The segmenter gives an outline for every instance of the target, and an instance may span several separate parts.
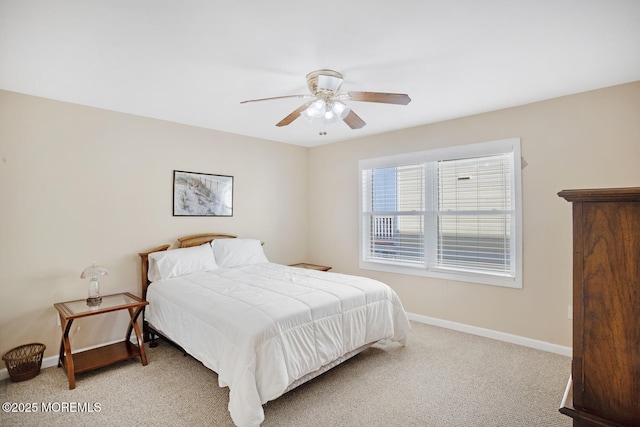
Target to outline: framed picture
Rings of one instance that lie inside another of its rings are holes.
[[[200,173],[180,171],[174,170],[173,187],[173,216],[232,216],[233,208],[233,176],[228,176]]]

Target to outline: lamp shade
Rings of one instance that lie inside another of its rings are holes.
[[[92,266],[85,268],[81,274],[80,278],[84,279],[87,278],[99,278],[97,277],[108,275],[108,269],[105,267],[100,266],[96,266],[94,261]]]
[[[88,294],[87,303],[90,307],[95,307],[101,305],[102,299],[100,295],[98,278],[102,276],[108,275],[108,268],[100,266],[96,266],[94,261],[93,265],[88,267],[84,269],[80,276],[81,279],[90,278]]]

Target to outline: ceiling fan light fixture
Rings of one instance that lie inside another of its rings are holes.
[[[321,98],[318,98],[312,102],[301,114],[310,124],[313,120],[313,119],[322,117],[325,113],[327,109],[327,105],[325,100]]]
[[[321,117],[326,109],[326,102],[323,98],[319,98],[312,102],[311,104],[307,109],[312,117]]]
[[[310,123],[313,121],[314,117],[312,114],[312,109],[310,106],[303,111],[299,114],[309,123]]]
[[[350,110],[350,107],[340,101],[334,101],[331,106],[331,110],[338,118],[343,119],[347,116]]]
[[[336,115],[332,109],[327,109],[324,114],[324,123],[328,125],[337,122],[338,118],[337,113]]]
[[[275,126],[280,127],[289,125],[300,116],[304,117],[307,122],[311,123],[315,118],[322,119],[325,124],[331,124],[341,120],[352,129],[361,129],[367,123],[347,105],[342,102],[342,100],[402,105],[407,105],[411,100],[407,94],[395,93],[351,91],[347,92],[340,92],[340,88],[343,82],[342,74],[333,70],[323,69],[310,72],[306,76],[307,84],[310,94],[306,95],[288,95],[242,101],[244,103],[287,98],[295,98],[314,99],[301,105],[278,122]]]

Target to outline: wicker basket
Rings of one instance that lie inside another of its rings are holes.
[[[39,374],[42,362],[43,356],[46,346],[40,343],[33,343],[20,346],[10,350],[2,356],[2,360],[5,362],[11,381],[16,382],[27,380],[33,378]]]

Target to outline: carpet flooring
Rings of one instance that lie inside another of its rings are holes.
[[[366,426],[473,427],[570,427],[572,420],[558,412],[570,370],[570,358],[529,348],[428,325],[414,322],[406,347],[395,344],[377,345],[317,378],[264,405],[265,417],[264,427]],[[91,424],[110,426],[234,426],[227,410],[228,389],[217,387],[217,374],[162,340],[158,348],[147,348],[149,364],[144,367],[136,359],[76,376],[77,389],[69,390],[64,370],[56,367],[43,369],[36,378],[12,384],[8,379],[0,382],[0,401],[14,403],[13,407],[23,412],[0,412],[0,426],[83,426]]]

